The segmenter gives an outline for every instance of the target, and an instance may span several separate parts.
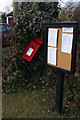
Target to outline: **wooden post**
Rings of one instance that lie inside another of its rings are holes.
[[[62,110],[63,100],[63,93],[64,79],[64,74],[65,76],[64,72],[60,71],[57,72],[57,77],[56,90],[56,99],[55,112],[59,114],[61,114]]]

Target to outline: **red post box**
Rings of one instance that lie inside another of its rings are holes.
[[[43,41],[44,40],[40,40],[38,37],[35,39],[31,40],[29,46],[27,46],[22,55],[23,58],[29,61],[31,61],[33,57],[42,43]]]

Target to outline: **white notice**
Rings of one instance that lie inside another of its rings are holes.
[[[56,65],[56,57],[57,49],[52,47],[48,47],[48,59],[47,57],[48,61],[46,61],[50,64]]]
[[[52,46],[56,47],[57,45],[57,39],[58,29],[50,28],[48,30],[48,46]]]
[[[67,34],[63,33],[62,36],[62,46],[61,51],[66,53],[71,54],[72,48],[73,36],[73,34]]]
[[[29,49],[26,54],[26,55],[30,56],[32,54],[33,50],[34,49],[30,48]]]
[[[73,27],[63,27],[62,30],[62,32],[71,32],[69,33],[73,32]]]

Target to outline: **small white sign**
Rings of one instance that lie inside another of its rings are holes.
[[[33,50],[34,49],[30,48],[29,49],[26,54],[26,55],[30,56],[32,54]]]
[[[73,27],[63,27],[62,30],[62,32],[68,32],[72,33],[73,31]]]
[[[52,47],[48,47],[48,59],[47,57],[48,61],[47,61],[49,64],[56,65],[56,57],[57,49]]]
[[[57,39],[58,29],[50,28],[48,30],[48,46],[52,46],[57,47]]]
[[[62,36],[62,46],[61,51],[66,53],[71,54],[72,48],[73,36],[73,34],[67,34],[63,33]]]

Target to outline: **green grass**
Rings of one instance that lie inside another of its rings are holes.
[[[3,118],[41,118],[39,117],[43,118],[47,118],[46,117],[50,118],[53,117],[53,112],[51,110],[53,106],[54,108],[54,100],[50,98],[50,96],[48,94],[41,90],[35,90],[33,91],[26,91],[20,92],[16,94],[9,95],[3,94]]]
[[[68,106],[68,108],[65,108],[65,105],[66,101],[64,97],[63,113],[60,117],[51,110],[55,107],[55,91],[54,93],[53,89],[48,88],[46,89],[38,90],[28,91],[20,90],[15,94],[3,94],[2,109],[2,114],[3,118],[56,118],[54,117],[59,118],[73,118],[78,117],[79,119],[80,115],[80,110],[79,106],[74,106],[71,101],[70,103],[69,101]]]

